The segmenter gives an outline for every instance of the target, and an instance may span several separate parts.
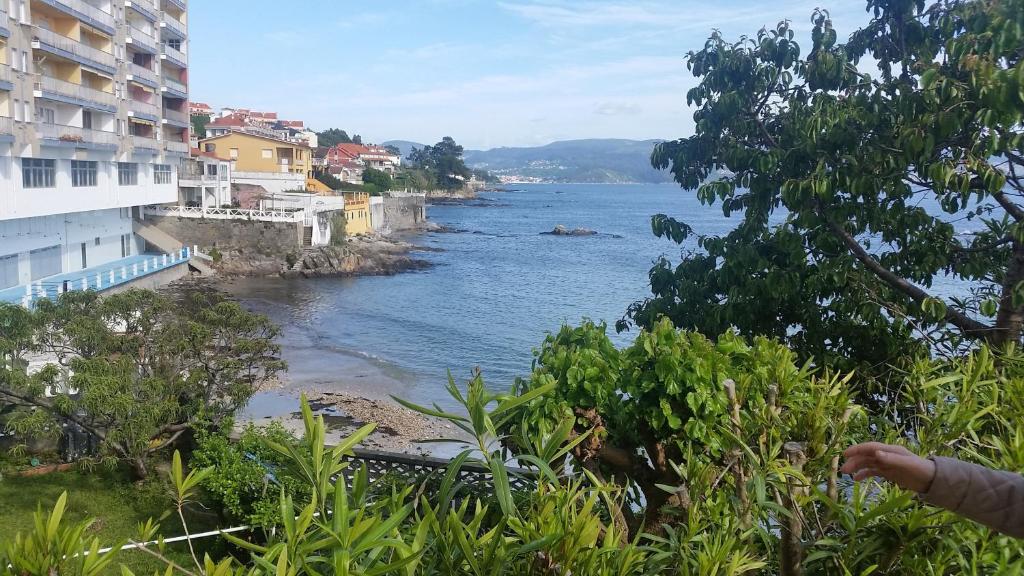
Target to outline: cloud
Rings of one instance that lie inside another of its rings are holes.
[[[615,102],[603,102],[598,105],[595,110],[596,114],[607,116],[636,115],[641,112],[641,108],[635,104],[631,103]]]

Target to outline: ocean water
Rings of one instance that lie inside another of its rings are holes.
[[[444,389],[449,370],[458,381],[465,381],[479,366],[488,385],[495,390],[507,389],[516,376],[529,374],[533,351],[548,333],[586,318],[608,322],[610,337],[621,346],[633,338],[633,334],[615,334],[614,325],[631,303],[649,295],[647,274],[653,263],[662,254],[677,262],[684,248],[651,234],[650,217],[663,212],[688,222],[698,234],[726,234],[739,220],[723,216],[719,207],[701,206],[694,194],[673,185],[522,185],[508,192],[485,193],[479,201],[429,207],[427,217],[456,231],[412,236],[411,242],[437,250],[417,254],[435,265],[424,271],[385,277],[307,280],[247,279],[234,282],[229,289],[249,307],[266,314],[283,326],[283,357],[289,362],[288,391],[262,394],[254,399],[245,415],[258,418],[294,410],[294,393],[303,390],[345,391],[368,397],[395,395],[418,402],[454,406]],[[562,237],[542,234],[560,224],[569,228],[584,227],[599,232],[596,236]],[[963,293],[960,283],[940,282],[933,290],[940,294]]]
[[[394,394],[417,401],[452,406],[443,388],[449,371],[462,382],[479,366],[489,387],[506,390],[515,377],[529,373],[533,351],[548,333],[586,318],[607,321],[612,339],[624,345],[632,336],[615,334],[614,325],[631,303],[648,295],[648,270],[661,254],[678,261],[681,247],[651,234],[650,217],[659,212],[686,219],[699,233],[722,234],[735,224],[716,208],[702,207],[693,194],[672,185],[522,185],[511,191],[484,193],[479,201],[428,207],[428,218],[455,231],[412,236],[411,242],[437,250],[417,254],[435,265],[428,270],[388,277],[307,280],[249,279],[234,282],[229,289],[251,308],[267,314],[285,328],[282,341],[292,389],[325,388],[347,390],[372,397]],[[543,234],[560,224],[570,228],[583,227],[599,232],[596,236],[564,237]],[[273,412],[276,396],[257,398],[250,411]]]

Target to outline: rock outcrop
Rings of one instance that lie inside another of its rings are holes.
[[[591,236],[599,234],[595,231],[584,228],[576,228],[571,230],[562,225],[557,225],[552,231],[541,233],[546,235],[563,236]]]

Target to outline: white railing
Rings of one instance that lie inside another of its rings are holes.
[[[184,142],[180,142],[168,140],[169,141],[165,141],[165,148],[167,151],[180,153],[187,154],[189,151],[189,144]]]
[[[159,117],[160,113],[160,107],[155,104],[140,101],[132,99],[127,102],[128,111],[141,113],[156,117]]]
[[[208,208],[180,206],[149,206],[145,208],[145,213],[160,216],[172,216],[188,218],[204,218],[226,220],[249,220],[271,222],[304,222],[306,213],[302,210],[291,211],[281,210],[251,210],[231,208]]]
[[[150,33],[129,25],[128,28],[128,37],[130,38],[133,45],[140,45],[152,53],[156,53],[156,47],[158,43],[157,39]]]
[[[187,94],[187,89],[185,85],[179,81],[172,79],[165,75],[161,77],[164,85],[181,93]]]
[[[115,61],[114,56],[110,53],[87,45],[75,40],[42,28],[33,27],[33,36],[42,44],[49,45],[72,54],[98,63],[110,67],[115,67]]]
[[[137,148],[151,149],[158,150],[159,148],[159,142],[154,138],[137,135],[132,135],[131,138],[133,146]]]
[[[4,117],[0,116],[0,134],[13,134],[13,119],[9,117]]]
[[[129,73],[133,76],[141,78],[150,81],[155,85],[159,85],[159,79],[155,72],[149,69],[134,63],[129,63],[128,67]]]
[[[115,145],[119,144],[119,138],[115,133],[78,127],[55,124],[37,123],[35,125],[38,135],[44,138],[53,139],[69,142],[81,142],[85,143],[89,142],[93,143]]]
[[[177,61],[183,64],[187,64],[188,60],[186,55],[182,52],[164,43],[161,47],[161,53],[165,55],[169,58]]]
[[[40,76],[35,85],[36,91],[48,91],[60,94],[90,101],[109,106],[116,106],[116,100],[114,94],[98,90],[77,84],[72,83],[46,76]]]
[[[166,12],[162,16],[161,25],[164,27],[169,28],[174,31],[182,37],[186,37],[186,29],[185,25]]]
[[[82,0],[54,0],[51,4],[55,4],[57,8],[62,9],[66,7],[72,11],[85,15],[95,20],[112,28],[114,27],[114,19],[113,15],[87,3]]]

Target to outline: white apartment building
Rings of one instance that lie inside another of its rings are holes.
[[[146,244],[133,233],[133,219],[142,215],[141,206],[178,201],[178,168],[189,152],[187,25],[187,0],[0,0],[0,291],[36,282],[51,276],[92,269],[140,254]]]

